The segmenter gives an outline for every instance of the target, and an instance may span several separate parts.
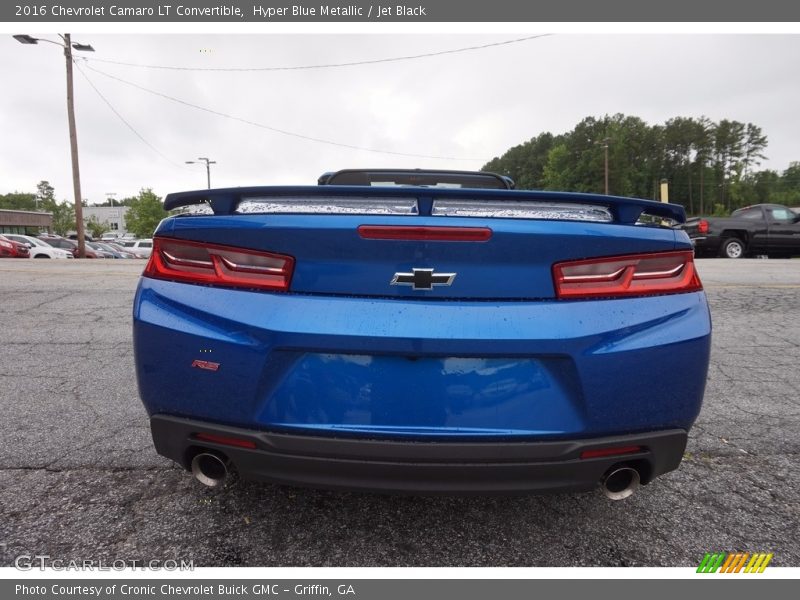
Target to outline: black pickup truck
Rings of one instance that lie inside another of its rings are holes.
[[[730,217],[697,217],[688,219],[683,226],[695,246],[695,253],[699,256],[719,256],[727,258],[740,258],[750,255],[767,255],[771,257],[788,257],[800,255],[800,214],[785,206],[774,204],[759,204],[742,208],[733,212]]]

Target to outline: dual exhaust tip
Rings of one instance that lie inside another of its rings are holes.
[[[217,487],[223,485],[229,474],[229,460],[223,455],[210,452],[201,452],[194,456],[191,463],[191,471],[195,478],[201,483],[209,487]],[[611,468],[601,481],[601,488],[606,497],[613,501],[622,500],[629,497],[636,491],[640,484],[640,475],[636,469],[626,466]]]
[[[640,476],[638,471],[632,467],[624,466],[619,467],[614,467],[605,475],[601,481],[601,488],[605,496],[611,500],[622,500],[629,497],[636,491],[640,484]]]
[[[194,456],[191,463],[191,471],[195,478],[201,483],[209,487],[217,487],[223,484],[229,475],[229,460],[223,455],[210,452],[201,452]]]

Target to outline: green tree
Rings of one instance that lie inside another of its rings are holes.
[[[56,234],[64,236],[76,230],[76,220],[74,207],[72,203],[66,201],[61,203],[54,203],[46,209],[53,214],[53,229]]]
[[[783,204],[792,207],[800,207],[800,162],[791,162],[789,167],[782,174],[776,189],[772,190],[769,197],[769,201],[774,203]]]
[[[496,157],[483,166],[481,170],[496,172],[511,177],[515,182],[518,189],[539,189],[544,187],[544,171],[549,159],[549,153],[555,145],[559,143],[561,136],[555,136],[547,131],[523,143],[510,149],[500,157]]]
[[[731,209],[731,203],[728,193],[728,187],[732,179],[737,178],[741,175],[742,171],[741,159],[744,151],[745,124],[739,122],[723,119],[717,125],[714,131],[715,168],[717,176],[719,193],[718,200],[729,213]]]
[[[91,215],[86,221],[85,225],[94,239],[96,239],[101,237],[106,232],[110,231],[110,226],[104,222],[100,222],[95,215]]]
[[[36,194],[30,193],[16,192],[3,195],[0,195],[0,209],[51,212],[52,207],[55,203],[54,189],[48,182],[43,180],[37,184],[37,190]]]
[[[42,180],[37,185],[36,199],[41,205],[49,206],[56,203],[54,188],[46,180]]]
[[[760,164],[760,161],[766,158],[763,152],[767,145],[767,138],[762,132],[761,128],[750,123],[747,123],[745,130],[743,146],[742,162],[745,177],[747,175],[751,167]]]
[[[696,128],[693,147],[694,147],[696,168],[699,173],[699,213],[704,215],[705,207],[705,186],[706,180],[711,174],[708,165],[712,156],[714,124],[708,117],[703,116],[696,121]]]
[[[794,206],[800,205],[800,163],[794,163],[782,174],[754,170],[765,157],[767,137],[757,125],[730,120],[713,121],[707,117],[675,117],[662,124],[649,125],[638,117],[615,114],[601,117],[586,116],[571,131],[556,135],[545,131],[488,162],[483,168],[511,176],[521,189],[538,188],[568,191],[603,193],[604,188],[605,146],[608,145],[609,192],[614,195],[658,198],[658,181],[666,178],[670,184],[670,201],[684,206],[689,214],[704,214],[707,210],[725,214],[744,205],[767,201]]]
[[[143,238],[151,237],[158,224],[167,214],[163,207],[160,197],[153,193],[151,188],[143,188],[136,198],[130,203],[130,207],[125,217],[127,229],[138,237]]]
[[[548,154],[548,159],[543,171],[543,188],[551,190],[564,190],[569,189],[570,183],[570,166],[571,158],[570,153],[565,143],[561,143],[553,147]]]
[[[694,164],[697,158],[705,144],[705,132],[702,122],[691,118],[677,117],[667,121],[664,127],[664,176],[670,181],[671,193],[671,201],[680,200],[688,209],[690,213],[694,213],[694,201],[693,176],[696,169]]]
[[[0,209],[11,210],[19,210],[32,211],[36,210],[36,197],[34,194],[17,192],[0,195]]]
[[[782,177],[775,171],[769,170],[765,170],[754,173],[752,179],[756,203],[767,203],[772,202],[771,195],[773,192],[779,189],[782,183]]]

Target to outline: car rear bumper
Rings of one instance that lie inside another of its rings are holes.
[[[165,415],[152,415],[151,428],[157,452],[188,469],[193,457],[204,450],[226,457],[244,478],[283,484],[380,492],[425,493],[530,493],[586,491],[595,487],[612,467],[624,464],[638,469],[643,484],[677,468],[681,462],[687,439],[686,430],[677,429],[597,438],[548,441],[491,441],[427,442],[297,435],[254,430]],[[640,450],[616,456],[580,458],[583,451],[638,446]],[[198,439],[198,434],[220,436],[251,444],[255,449]]]
[[[134,309],[134,346],[140,395],[150,415],[169,414],[245,428],[303,435],[433,441],[527,439],[583,439],[647,431],[690,428],[699,411],[705,385],[710,345],[710,319],[703,292],[614,300],[570,301],[438,301],[273,294],[210,288],[142,278]]]
[[[706,254],[712,253],[715,254],[719,252],[722,241],[720,237],[715,235],[708,235],[702,236],[690,236],[690,240],[695,249],[695,253]]]

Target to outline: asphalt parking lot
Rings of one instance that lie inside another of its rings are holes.
[[[153,451],[146,415],[137,397],[130,337],[131,302],[142,261],[0,261],[0,407],[4,429],[0,441],[0,565],[9,566],[22,554],[45,554],[67,560],[192,560],[198,566],[694,566],[708,550],[774,552],[773,565],[800,566],[800,330],[800,260],[711,260],[697,261],[711,303],[714,322],[713,354],[704,408],[691,436],[684,464],[623,502],[611,502],[599,494],[511,497],[400,497],[305,490],[239,481],[223,489],[208,489]]]

